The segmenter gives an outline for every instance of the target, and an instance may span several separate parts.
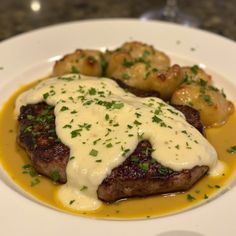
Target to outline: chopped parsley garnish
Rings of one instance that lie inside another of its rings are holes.
[[[169,169],[167,167],[161,166],[158,168],[158,173],[160,173],[162,175],[167,175],[169,173]]]
[[[34,177],[38,176],[38,174],[34,167],[32,165],[28,164],[25,164],[27,165],[22,166],[23,171],[21,172],[24,174],[28,174],[32,177]]]
[[[135,163],[139,163],[139,158],[137,156],[133,155],[131,157],[131,161]]]
[[[152,122],[159,123],[163,120],[161,119],[155,115],[152,117]]]
[[[91,156],[96,157],[98,155],[98,151],[94,149],[92,149],[89,154]]]
[[[69,108],[65,106],[62,106],[60,110],[61,111],[63,112],[64,111],[68,110]]]
[[[199,69],[198,65],[194,65],[190,68],[192,72],[195,76],[197,74]]]
[[[81,133],[82,129],[77,129],[72,131],[71,132],[71,138],[74,138],[78,136],[81,136],[80,131]]]
[[[89,90],[89,94],[92,95],[96,95],[96,93],[97,93],[95,88],[90,88]]]
[[[105,146],[108,148],[110,148],[114,146],[110,143],[109,143]]]
[[[120,109],[125,105],[122,103],[115,103],[113,106],[114,109]]]
[[[141,114],[136,112],[135,114],[138,119],[141,115]]]
[[[52,178],[54,182],[58,182],[60,179],[60,173],[57,171],[53,171],[51,175],[51,179]]]
[[[48,92],[43,94],[43,99],[45,100],[49,97],[49,93]]]
[[[196,200],[196,198],[190,194],[187,194],[187,200],[191,202],[192,201]]]
[[[142,123],[136,120],[133,122],[136,126],[138,126],[142,124]]]
[[[127,73],[123,73],[122,75],[122,79],[127,80],[131,79],[130,78],[130,75]]]
[[[149,163],[147,162],[142,162],[144,163],[139,163],[140,170],[141,169],[144,171],[148,171],[149,167]]]
[[[62,127],[64,128],[71,128],[72,126],[68,124],[67,124]]]
[[[96,145],[99,140],[100,142],[101,138],[98,139],[94,141],[93,140],[93,145]]]
[[[68,203],[71,205],[76,201],[74,200],[72,200]]]
[[[78,68],[74,66],[72,66],[71,69],[71,73],[79,74],[80,72]]]
[[[123,66],[128,68],[134,65],[134,63],[135,62],[129,61],[125,58],[123,62]]]
[[[107,113],[105,116],[105,120],[109,121],[107,120],[109,120],[109,115]]]
[[[41,182],[40,181],[38,178],[33,178],[31,181],[31,187],[33,187]]]
[[[232,146],[226,150],[228,153],[232,154],[236,152],[236,145],[234,146]]]
[[[84,186],[81,187],[80,191],[84,191],[88,189],[88,187],[84,185]]]

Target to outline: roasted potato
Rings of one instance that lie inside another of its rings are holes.
[[[229,115],[233,113],[234,107],[232,103],[226,99],[224,93],[213,86],[212,85],[208,86],[206,81],[201,80],[201,82],[188,84],[182,84],[173,94],[171,101],[172,104],[181,105],[187,105],[192,107],[199,111],[201,120],[205,126],[214,126],[222,124],[226,121]]]
[[[143,90],[150,90],[157,91],[164,100],[168,100],[178,85],[182,82],[183,78],[181,68],[177,65],[170,67],[170,61],[168,57],[163,53],[156,50],[151,46],[137,42],[132,42],[128,43],[124,43],[121,47],[114,51],[108,51],[105,56],[108,66],[106,73],[106,76],[121,80],[126,84]]]
[[[56,62],[54,66],[52,75],[55,76],[60,76],[65,74],[74,73],[79,73],[90,76],[98,76],[98,77],[103,75],[103,66],[104,62],[103,55],[100,51],[96,50],[82,50],[78,49],[73,53],[66,55],[60,60]]]

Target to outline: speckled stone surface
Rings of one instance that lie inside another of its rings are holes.
[[[161,9],[166,2],[163,0],[0,0],[0,41],[21,33],[26,32],[41,27],[59,23],[78,20],[102,18],[135,18],[139,19],[143,13],[154,8]],[[199,28],[207,30],[224,36],[236,41],[236,0],[200,0],[196,1],[192,0],[179,0],[178,3],[181,11],[196,17],[200,22]]]

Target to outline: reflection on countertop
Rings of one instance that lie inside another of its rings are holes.
[[[22,1],[14,0],[1,0],[0,7],[0,41],[21,33],[26,32],[41,27],[58,23],[78,20],[107,18],[139,18],[144,12],[155,8],[160,9],[165,4],[165,0],[151,0],[147,1],[139,0],[128,0],[124,1],[116,0],[36,0],[26,0]],[[200,28],[222,35],[236,41],[236,13],[236,0],[230,0],[225,1],[219,0],[201,0],[197,1],[179,0],[178,3],[180,9],[198,18],[201,23]]]

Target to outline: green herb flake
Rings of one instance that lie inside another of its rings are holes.
[[[40,180],[37,178],[35,178],[31,180],[31,187],[33,187],[40,183]]]
[[[169,169],[167,167],[161,166],[158,168],[158,173],[162,175],[167,175],[169,173]]]
[[[149,163],[147,162],[142,162],[144,163],[139,163],[139,165],[140,169],[141,169],[146,172],[147,170],[148,172],[149,167]]]
[[[109,148],[113,147],[112,143],[108,143],[106,146],[108,148]]]
[[[34,119],[34,116],[32,115],[27,115],[27,120],[31,120],[30,121]]]
[[[209,198],[207,194],[204,194],[204,199],[208,199]]]
[[[84,185],[84,187],[83,185],[80,189],[80,191],[84,191],[88,189],[88,187]]]
[[[71,69],[71,73],[79,74],[80,73],[79,69],[75,66],[72,66]]]
[[[75,201],[76,200],[71,200],[69,203],[69,205],[72,205]]]
[[[92,149],[89,154],[91,156],[96,157],[98,155],[98,151],[94,149]]]
[[[96,145],[99,140],[100,142],[101,138],[98,139],[93,141],[93,145]]]
[[[64,128],[71,128],[72,126],[68,124],[67,124],[62,127]]]
[[[49,93],[48,92],[43,94],[43,99],[45,100],[49,97]]]
[[[130,75],[127,73],[123,73],[122,75],[122,79],[127,80],[131,79],[130,78]]]
[[[188,201],[192,202],[192,201],[196,200],[196,198],[190,194],[187,194],[187,197],[186,197]]]
[[[131,157],[131,161],[135,163],[139,163],[139,158],[137,156],[133,155]]]
[[[136,120],[133,122],[136,126],[138,126],[142,124],[142,123]]]
[[[89,90],[89,94],[92,95],[96,95],[97,92],[95,88],[90,88]]]
[[[114,109],[120,109],[125,106],[124,105],[123,103],[115,103],[113,106]]]
[[[81,136],[80,132],[83,131],[81,129],[77,129],[72,131],[71,132],[71,138],[74,138],[78,136]]]
[[[135,114],[137,118],[141,117],[141,114],[136,112]]]
[[[108,121],[109,119],[109,115],[107,113],[105,116],[105,120]]]
[[[130,61],[129,62],[126,58],[124,59],[122,65],[123,63],[123,66],[128,68],[134,65],[134,62]]]
[[[179,144],[175,146],[176,149],[180,149],[180,148]]]
[[[60,110],[62,112],[68,110],[69,108],[65,106],[62,106]]]
[[[226,150],[229,154],[232,154],[236,152],[236,145],[235,145],[233,146],[232,146]]]
[[[157,123],[159,123],[163,120],[161,119],[155,115],[152,117],[152,122]]]
[[[190,68],[191,70],[194,75],[196,75],[197,74],[199,70],[199,66],[198,65],[194,65]]]
[[[60,179],[60,173],[58,171],[54,171],[51,173],[51,177],[54,182],[58,182]]]

